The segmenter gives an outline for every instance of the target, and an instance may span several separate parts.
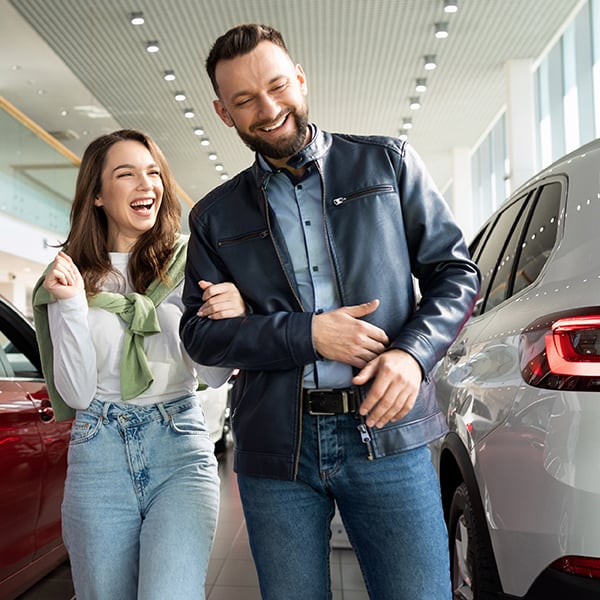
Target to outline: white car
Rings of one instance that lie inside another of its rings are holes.
[[[454,599],[503,598],[581,600],[600,598],[600,139],[557,161],[517,190],[482,227],[469,248],[482,273],[482,289],[475,311],[432,375],[442,409],[447,415],[449,434],[432,445],[432,455],[439,475],[449,532]]]
[[[228,436],[230,429],[229,415],[230,409],[229,395],[232,386],[229,381],[217,388],[208,387],[198,392],[201,404],[204,411],[211,439],[215,444],[215,452],[220,453],[225,452],[228,442]]]

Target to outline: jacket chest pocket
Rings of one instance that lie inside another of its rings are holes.
[[[226,238],[221,239],[217,241],[217,246],[220,248],[225,248],[229,246],[233,246],[257,240],[263,240],[269,238],[269,231],[265,229],[261,229],[261,230],[249,232],[237,235],[232,237]]]
[[[335,206],[340,206],[350,201],[371,196],[381,195],[395,192],[395,186],[388,184],[380,184],[382,185],[373,186],[358,190],[348,194],[334,198],[331,202]]]

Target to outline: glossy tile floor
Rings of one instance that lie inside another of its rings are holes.
[[[219,467],[221,479],[221,504],[218,527],[207,575],[206,600],[260,600],[260,595],[257,578],[251,555],[235,476],[232,471],[232,458],[230,449],[219,457]],[[331,570],[333,594],[333,600],[369,600],[353,551],[343,547],[334,547],[331,559]],[[58,568],[28,591],[19,597],[18,600],[75,600],[68,562]]]

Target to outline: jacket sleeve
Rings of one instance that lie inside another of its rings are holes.
[[[312,313],[279,311],[268,314],[252,313],[246,316],[220,320],[212,320],[196,314],[202,303],[202,292],[197,283],[202,279],[215,283],[230,281],[237,285],[211,245],[196,210],[190,212],[190,233],[183,298],[185,309],[181,320],[180,333],[186,351],[195,362],[205,365],[256,370],[285,370],[297,368],[313,362],[318,358],[312,344]],[[248,305],[252,305],[248,298],[244,298]],[[239,292],[244,296],[244,289]]]
[[[391,347],[406,350],[421,364],[424,374],[428,373],[449,347],[470,315],[479,292],[480,276],[477,266],[472,262],[462,233],[417,153],[406,144],[403,164],[399,179],[399,186],[412,272],[417,280],[420,294],[417,309],[405,324],[399,336],[392,342]]]

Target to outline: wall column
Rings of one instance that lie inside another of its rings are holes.
[[[452,180],[452,196],[451,209],[458,224],[461,228],[466,239],[470,240],[474,234],[473,227],[473,205],[472,186],[471,163],[471,150],[465,147],[457,147],[452,149],[452,167],[453,171]]]
[[[510,167],[510,173],[509,180],[511,193],[535,173],[536,165],[535,122],[535,106],[534,79],[532,69],[532,61],[528,59],[519,59],[505,62],[507,145],[507,150]]]

